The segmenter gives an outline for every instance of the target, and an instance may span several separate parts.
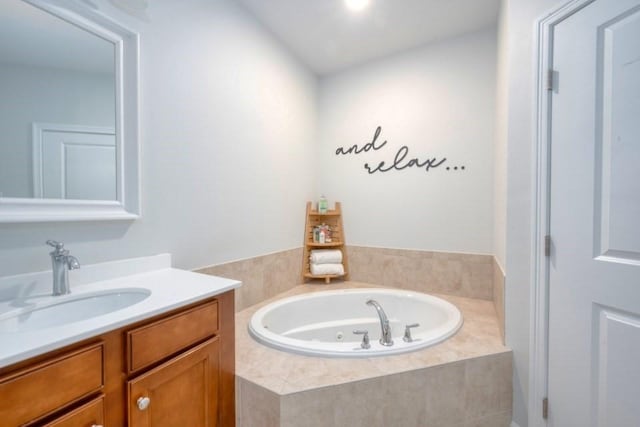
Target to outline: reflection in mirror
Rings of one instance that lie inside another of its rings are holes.
[[[3,73],[0,77],[0,223],[96,220],[132,220],[140,217],[139,140],[138,110],[139,48],[139,35],[115,21],[89,2],[70,0],[0,0],[0,69]]]
[[[21,0],[1,0],[0,5],[0,112],[0,197],[9,198],[77,199],[86,200],[117,200],[116,103],[115,44]]]

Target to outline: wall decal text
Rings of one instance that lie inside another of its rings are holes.
[[[407,158],[409,154],[409,146],[403,145],[396,153],[392,163],[388,164],[384,161],[380,161],[377,165],[371,167],[368,162],[364,164],[364,169],[370,174],[374,174],[378,172],[400,171],[409,168],[423,168],[427,172],[431,169],[441,166],[447,161],[447,157],[439,158],[434,157],[421,160],[419,157]],[[342,147],[338,147],[335,151],[336,156],[353,154],[357,155],[371,151],[377,151],[381,149],[386,145],[388,141],[378,142],[382,129],[379,125],[375,131],[371,142],[366,144],[361,147],[355,144],[348,148]],[[446,166],[446,171],[462,171],[466,170],[466,166]]]
[[[359,154],[363,152],[367,152],[372,149],[376,151],[379,150],[387,144],[386,140],[380,144],[376,146],[376,142],[381,132],[381,128],[382,127],[378,126],[374,134],[374,136],[371,142],[364,145],[363,147],[359,148],[357,144],[352,146],[346,150],[342,147],[337,148],[335,154],[338,155],[343,154],[341,155],[354,154]]]
[[[409,167],[413,167],[424,168],[428,172],[430,168],[435,168],[443,164],[448,159],[444,158],[439,160],[435,158],[427,159],[421,162],[418,158],[414,158],[405,163],[403,163],[409,151],[408,146],[402,146],[397,152],[393,162],[391,165],[385,167],[385,162],[381,161],[375,168],[371,168],[368,163],[364,163],[364,167],[370,175],[379,172],[387,172],[393,170],[402,170]]]

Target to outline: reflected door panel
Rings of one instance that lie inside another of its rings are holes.
[[[40,149],[41,157],[39,170],[34,180],[37,184],[34,193],[39,197],[51,199],[104,200],[117,200],[116,179],[116,152],[115,135],[113,130],[84,128],[80,129],[60,130],[64,127],[58,125],[56,130],[44,129],[40,132],[40,146],[35,149]]]

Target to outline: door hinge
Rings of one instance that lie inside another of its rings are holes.
[[[551,237],[550,235],[546,235],[544,239],[544,253],[546,257],[549,257],[551,254]]]
[[[548,398],[544,397],[542,403],[542,416],[545,421],[548,417]]]
[[[553,91],[554,89],[554,85],[556,72],[552,69],[549,69],[547,72],[546,85],[547,91]]]

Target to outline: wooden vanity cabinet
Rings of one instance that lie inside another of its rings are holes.
[[[140,376],[128,382],[129,427],[176,426],[174,427],[191,426],[213,427],[218,425],[217,415],[218,411],[218,375],[220,355],[218,338],[213,338],[207,341]]]
[[[44,427],[97,427],[104,426],[105,418],[104,396],[102,395],[85,404],[45,424]]]
[[[33,359],[0,369],[0,427],[32,426],[63,427],[138,427],[143,426],[164,427],[183,426],[198,427],[235,426],[235,359],[234,290],[177,310],[142,321]]]
[[[0,377],[0,424],[4,427],[25,425],[55,412],[59,409],[75,404],[92,395],[96,395],[101,392],[104,386],[103,358],[104,352],[103,342],[83,346],[36,363]]]

